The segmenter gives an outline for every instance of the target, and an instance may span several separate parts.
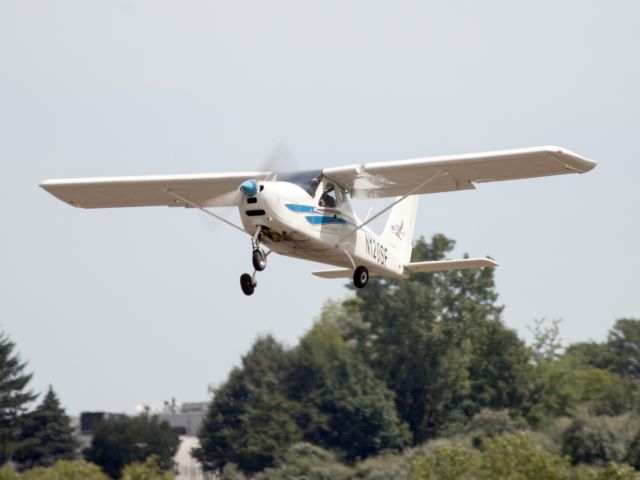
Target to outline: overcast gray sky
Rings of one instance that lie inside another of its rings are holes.
[[[253,298],[240,292],[238,276],[250,268],[250,238],[223,225],[216,228],[198,211],[162,208],[88,211],[68,207],[37,187],[46,178],[255,170],[278,143],[286,142],[303,168],[553,144],[564,146],[600,162],[589,174],[482,185],[475,191],[422,196],[416,233],[427,236],[440,231],[457,240],[457,254],[492,255],[501,265],[495,273],[506,324],[525,336],[534,318],[560,318],[565,341],[602,340],[617,317],[640,316],[638,291],[640,108],[640,3],[636,1],[340,1],[70,1],[0,0],[0,327],[9,334],[35,374],[33,388],[41,392],[52,383],[70,413],[94,409],[131,412],[138,403],[208,399],[207,385],[220,383],[260,333],[271,333],[291,346],[312,323],[325,299],[345,296],[344,280],[324,280],[309,275],[317,265],[273,256]]]

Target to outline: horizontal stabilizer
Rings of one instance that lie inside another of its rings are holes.
[[[332,279],[337,278],[351,278],[353,275],[353,270],[349,269],[334,269],[330,270],[313,271],[312,274],[319,277],[324,278]]]
[[[472,259],[446,260],[417,262],[409,263],[404,266],[406,273],[431,272],[452,270],[471,269],[486,267],[494,267],[499,265],[494,260],[487,258],[474,258]]]

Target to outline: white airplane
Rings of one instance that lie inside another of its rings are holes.
[[[371,163],[284,174],[272,172],[252,172],[46,180],[40,187],[74,207],[95,208],[162,206],[197,208],[250,235],[254,273],[240,276],[241,290],[247,295],[253,294],[256,286],[256,272],[265,270],[267,257],[273,253],[329,264],[337,268],[312,272],[322,278],[352,278],[356,288],[365,287],[370,275],[403,278],[413,273],[497,266],[490,258],[410,262],[419,194],[474,189],[477,183],[586,172],[596,167],[595,162],[560,147],[552,146],[474,154]],[[397,197],[390,205],[363,221],[359,220],[350,205],[349,198],[370,198]],[[238,206],[242,223],[241,227],[211,212],[208,208]],[[382,234],[376,235],[367,225],[390,209],[390,214]]]

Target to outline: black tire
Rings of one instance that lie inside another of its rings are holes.
[[[240,280],[241,289],[245,295],[249,296],[254,293],[255,287],[253,279],[251,275],[247,273],[241,275]]]
[[[252,256],[252,262],[254,267],[256,271],[263,271],[266,267],[266,258],[264,254],[260,249],[257,249],[253,251]]]
[[[367,268],[363,266],[360,266],[355,269],[353,278],[354,284],[357,288],[364,288],[368,281],[369,277],[369,273]]]

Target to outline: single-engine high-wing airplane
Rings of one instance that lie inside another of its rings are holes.
[[[474,189],[477,183],[586,172],[594,168],[595,162],[559,147],[548,146],[514,150],[372,163],[282,174],[271,172],[253,172],[47,180],[40,187],[72,206],[83,208],[100,208],[150,206],[193,207],[203,211],[251,236],[253,273],[240,276],[241,291],[250,296],[257,285],[255,272],[265,270],[267,255],[274,253],[328,264],[339,268],[312,272],[322,278],[353,278],[354,286],[363,288],[371,275],[403,278],[413,273],[497,266],[490,258],[410,262],[419,194]],[[397,197],[390,205],[363,221],[358,219],[349,202],[349,198]],[[242,228],[211,212],[208,207],[238,206]],[[390,209],[390,214],[382,234],[377,235],[366,225]]]

